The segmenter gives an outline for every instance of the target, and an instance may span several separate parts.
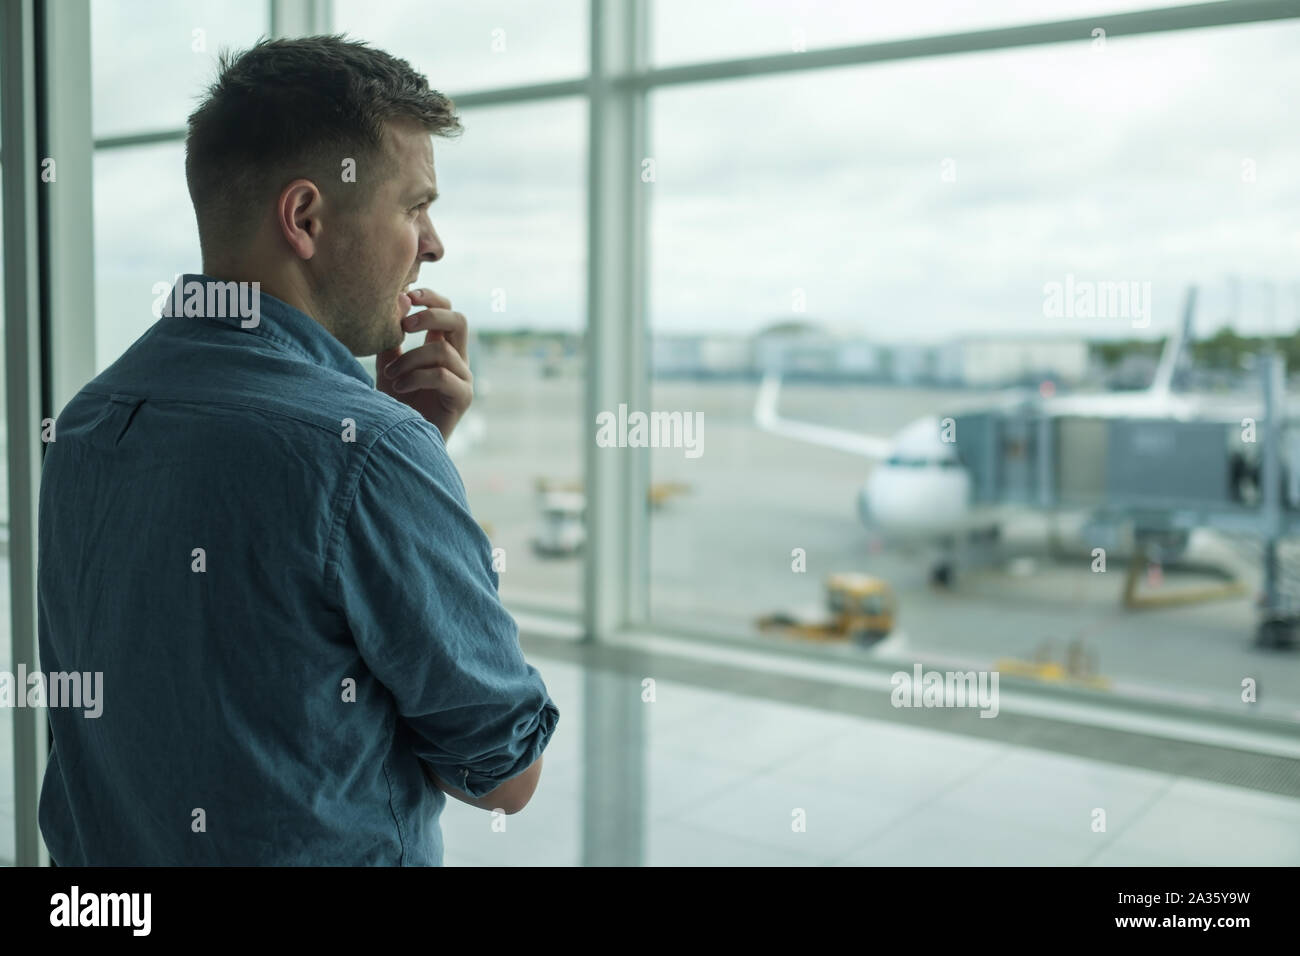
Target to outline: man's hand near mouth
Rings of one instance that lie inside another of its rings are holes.
[[[451,311],[451,301],[429,289],[415,289],[407,293],[413,304],[427,307],[402,319],[402,327],[407,333],[426,330],[425,343],[404,354],[400,345],[377,354],[377,389],[414,409],[439,430],[445,442],[471,403],[473,396],[473,377],[468,366],[467,343],[467,320],[460,312]]]

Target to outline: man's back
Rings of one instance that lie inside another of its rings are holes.
[[[56,863],[77,864],[440,864],[443,850],[437,818],[447,798],[426,781],[419,755],[447,782],[478,797],[533,765],[559,720],[539,675],[522,659],[513,623],[498,601],[488,542],[472,518],[438,432],[411,409],[376,391],[353,356],[309,317],[265,295],[257,327],[242,329],[239,318],[164,317],[118,361],[78,394],[59,417],[42,476],[38,580],[42,669],[103,673],[102,716],[51,707],[55,741],[41,799],[40,824]]]

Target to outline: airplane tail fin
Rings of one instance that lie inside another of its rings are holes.
[[[1182,320],[1180,324],[1171,334],[1164,347],[1149,391],[1154,395],[1165,396],[1170,394],[1175,374],[1183,357],[1193,341],[1193,327],[1197,290],[1194,285],[1188,288]]]

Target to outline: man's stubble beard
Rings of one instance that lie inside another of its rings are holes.
[[[403,342],[405,334],[394,320],[398,305],[395,297],[378,290],[344,280],[331,288],[322,291],[321,310],[326,315],[329,330],[355,356],[369,356],[397,346]]]
[[[318,305],[325,318],[323,323],[354,356],[370,356],[401,345],[406,336],[395,316],[399,306],[393,290],[376,288],[373,277],[385,274],[369,254],[370,247],[363,237],[361,217],[367,197],[351,196],[341,207],[344,214],[340,224],[342,242],[331,258],[337,267],[327,269],[328,283],[318,290]]]

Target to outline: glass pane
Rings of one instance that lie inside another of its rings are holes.
[[[224,48],[243,49],[270,32],[268,0],[91,0],[92,35],[93,125],[95,137],[183,128],[200,95],[215,76],[217,54]]]
[[[652,608],[661,621],[759,635],[758,617],[781,613],[810,624],[836,623],[813,648],[895,660],[1034,661],[1043,655],[1062,665],[1078,641],[1116,691],[1293,719],[1300,710],[1300,662],[1292,655],[1267,658],[1273,699],[1243,708],[1240,678],[1261,660],[1250,652],[1256,615],[1250,596],[1142,614],[1120,613],[1126,559],[1112,557],[1108,574],[1090,573],[1088,515],[1063,514],[1059,550],[1042,513],[1021,506],[1003,523],[969,530],[962,519],[906,535],[887,525],[918,527],[948,498],[919,490],[965,469],[904,459],[892,464],[756,428],[757,375],[780,361],[788,371],[776,409],[786,418],[892,441],[907,424],[959,407],[990,407],[1000,398],[985,387],[1037,380],[1037,363],[1069,371],[1079,392],[1104,390],[1107,379],[1089,341],[1161,338],[1175,328],[1189,284],[1202,287],[1196,332],[1204,338],[1226,323],[1245,334],[1296,330],[1292,286],[1300,241],[1293,215],[1300,144],[1295,137],[1298,24],[1265,24],[1137,38],[1105,49],[1055,46],[662,90],[653,95],[651,149],[657,168],[651,208],[650,302],[655,364],[654,409],[703,414],[702,455],[653,450],[653,480],[691,486],[652,518]],[[845,642],[828,577],[852,571],[882,579],[899,598],[896,634],[869,648]],[[1055,318],[1046,309],[1044,287],[1071,279],[1149,283],[1147,315]],[[1192,564],[1213,557],[1198,544],[1143,587],[1203,585]],[[963,546],[955,587],[936,596],[929,579],[946,553],[947,538]],[[1242,285],[1275,283],[1276,309],[1231,294],[1234,274]],[[894,473],[913,497],[891,502],[871,479]],[[1059,351],[1038,359],[1005,359],[1045,340]],[[1256,379],[1243,378],[1244,397],[1258,402]],[[977,537],[994,526],[1002,535],[998,544]]]
[[[0,520],[3,524],[3,547],[0,551],[0,669],[12,674],[14,669],[10,599],[8,469],[8,453],[6,399],[6,364],[0,360]],[[13,710],[9,707],[0,707],[0,865],[13,865],[15,858],[15,816]],[[5,294],[3,246],[0,242],[0,341],[5,336]],[[0,193],[0,224],[3,223],[3,197]],[[5,173],[0,166],[0,178]]]
[[[371,43],[410,62],[418,70],[426,74],[433,88],[448,94],[582,77],[588,70],[588,4],[583,0],[554,0],[543,5],[507,0],[483,0],[471,4],[452,0],[375,3],[371,0],[334,0],[334,29]]]
[[[503,554],[499,588],[504,599],[573,610],[580,606],[583,539],[581,411],[583,399],[582,335],[585,323],[585,205],[586,105],[580,100],[564,100],[543,104],[460,111],[465,133],[454,141],[435,140],[435,163],[440,194],[433,218],[445,248],[445,259],[422,270],[419,283],[446,295],[467,318],[477,340],[472,352],[476,394],[473,407],[452,437],[452,454],[463,477],[473,510]],[[408,339],[408,348],[421,343],[418,334]]]
[[[170,143],[151,146],[96,150],[94,162],[94,198],[96,329],[96,371],[102,371],[153,324],[154,284],[165,281],[169,287],[180,273],[200,271],[201,260],[193,209],[185,182],[183,143]]]
[[[1185,4],[1185,0],[1038,0],[935,0],[911,4],[866,3],[858,0],[652,0],[652,60],[658,66],[801,51],[1082,18]],[[1091,29],[1080,40],[1091,41]]]
[[[470,360],[475,379],[475,402],[448,442],[472,510],[492,541],[501,596],[509,606],[573,613],[580,611],[585,528],[582,489],[583,334],[585,326],[585,172],[587,111],[585,101],[564,101],[460,111],[465,133],[455,140],[434,139],[434,158],[440,197],[431,214],[446,253],[442,261],[424,266],[417,283],[445,295],[467,318],[471,331]],[[549,659],[534,660],[560,710],[562,727],[547,750],[544,778],[526,813],[512,818],[507,835],[495,833],[482,813],[450,799],[441,819],[448,865],[571,865],[581,860],[581,782],[583,726],[580,670]],[[422,334],[409,335],[405,348],[422,345]]]

